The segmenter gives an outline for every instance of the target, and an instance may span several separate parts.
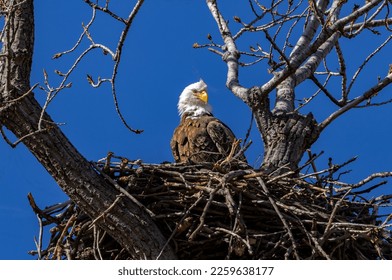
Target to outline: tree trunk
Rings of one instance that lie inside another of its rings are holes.
[[[269,98],[268,94],[262,94],[257,86],[248,90],[248,99],[246,103],[251,107],[259,130],[262,136],[264,145],[264,154],[262,167],[267,173],[282,174],[288,171],[297,171],[299,163],[307,149],[316,141],[320,134],[319,126],[310,112],[306,117],[294,111],[293,110],[293,105],[291,100],[284,102],[283,93],[277,100],[275,109],[271,112]],[[283,89],[285,93],[290,92],[290,97],[293,101],[294,92],[287,87],[282,87],[277,90]]]
[[[85,212],[93,219],[105,214],[95,223],[106,231],[125,248],[136,259],[155,259],[160,255],[160,259],[174,259],[177,258],[169,246],[160,254],[166,240],[148,214],[128,198],[123,197],[113,205],[118,193],[112,184],[105,179],[75,148],[52,120],[48,114],[43,114],[42,128],[38,131],[38,126],[42,109],[30,91],[30,76],[34,39],[34,23],[33,0],[14,1],[14,5],[6,16],[5,29],[6,31],[3,38],[3,47],[0,59],[0,125],[4,126],[23,142],[50,174],[69,197]],[[109,211],[104,211],[111,207]]]
[[[276,171],[276,173],[281,174],[288,171],[297,171],[298,165],[306,150],[312,145],[319,135],[318,126],[311,113],[306,116],[301,115],[297,113],[287,113],[289,114],[271,115],[269,123],[263,136],[264,142],[264,151],[263,168],[269,173]]]

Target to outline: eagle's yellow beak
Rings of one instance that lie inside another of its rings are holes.
[[[204,90],[200,92],[197,94],[197,97],[205,103],[208,103],[208,95],[206,91]]]

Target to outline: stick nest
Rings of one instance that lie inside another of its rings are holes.
[[[385,182],[366,187],[371,180],[364,180],[357,184],[342,184],[333,177],[341,177],[338,171],[343,165],[334,165],[325,170],[306,175],[296,175],[291,172],[279,175],[266,175],[239,162],[225,162],[213,165],[209,163],[195,165],[166,163],[162,164],[150,164],[123,159],[119,162],[112,162],[109,157],[102,162],[94,163],[95,167],[115,185],[123,199],[127,197],[136,201],[150,214],[168,241],[168,245],[174,249],[179,259],[384,259],[392,259],[391,216],[383,213],[390,208],[391,195],[384,195],[368,200],[361,195],[371,191]],[[42,259],[130,259],[129,254],[112,237],[95,225],[93,221],[71,201],[40,210],[30,194],[30,202],[39,219],[41,236],[36,242],[37,249],[30,252]],[[47,248],[43,250],[42,239],[43,227],[50,225],[50,236]]]

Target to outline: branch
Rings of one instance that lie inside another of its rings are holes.
[[[378,178],[383,178],[392,177],[392,172],[377,172],[379,173],[374,173],[370,175],[364,179],[359,182],[355,184],[344,184],[340,183],[338,184],[345,187],[339,189],[338,191],[340,192],[350,190],[348,189],[353,189],[358,188]],[[384,181],[383,184],[385,183]]]
[[[108,2],[105,3],[107,3],[105,7],[102,7],[94,3],[93,3],[89,0],[84,0],[85,2],[86,3],[92,7],[95,12],[96,9],[101,11],[109,15],[118,21],[119,21],[125,24],[126,22],[123,18],[119,16],[107,8]]]
[[[264,84],[260,89],[263,94],[267,94],[274,90],[278,84],[279,84],[288,77],[295,72],[297,68],[301,66],[301,64],[311,56],[317,52],[320,48],[324,48],[327,46],[321,47],[322,45],[328,41],[330,37],[334,36],[347,24],[361,16],[366,13],[381,2],[383,0],[375,0],[369,2],[365,5],[354,12],[345,17],[338,20],[330,26],[325,26],[322,31],[312,44],[308,46],[304,45],[300,52],[296,55],[290,55],[291,68],[287,67],[280,72],[274,75],[274,77]]]
[[[320,131],[323,130],[331,123],[337,118],[349,110],[355,107],[364,101],[379,93],[382,90],[390,84],[392,83],[392,73],[391,73],[387,76],[376,85],[368,90],[362,95],[354,99],[346,105],[341,108],[333,113],[322,122],[319,125]]]
[[[320,24],[320,22],[317,18],[317,13],[313,13],[309,19],[309,21],[307,24],[303,33],[297,42],[290,55],[290,59],[291,59],[297,56],[301,53],[304,48],[308,47],[310,43],[314,37],[318,28]],[[315,8],[319,11],[324,12],[327,6],[329,1],[325,0],[320,0],[318,5]]]
[[[7,101],[3,101],[4,106],[0,107],[0,114],[4,111],[8,109],[10,107],[14,105],[33,92],[33,91],[39,84],[37,83],[31,87],[27,92],[12,100]]]
[[[84,30],[80,36],[77,41],[71,49],[58,53],[53,56],[53,59],[55,59],[59,58],[64,55],[72,52],[79,46],[82,40],[88,31],[88,30],[94,21],[96,16],[96,11],[94,8],[93,11],[92,16],[89,22],[86,26],[82,26],[85,28],[83,28]]]
[[[238,97],[245,102],[247,102],[248,96],[248,89],[244,87],[239,84],[238,76],[239,56],[239,52],[237,48],[234,40],[229,28],[225,20],[221,14],[219,10],[217,5],[216,0],[206,0],[207,5],[218,26],[221,35],[226,47],[226,52],[223,59],[226,63],[228,68],[226,86]]]
[[[336,44],[341,35],[340,34],[339,32],[336,32],[324,43],[319,47],[315,53],[308,58],[306,63],[305,63],[295,71],[295,77],[296,85],[300,84],[301,83],[308,78],[314,73],[321,62],[330,52],[331,50]]]
[[[378,53],[387,45],[392,38],[392,35],[390,35],[383,43],[370,54],[368,55],[364,61],[359,67],[358,69],[353,76],[353,77],[348,87],[347,92],[347,96],[351,90],[351,89],[357,78],[367,63]]]
[[[338,20],[331,26],[331,30],[335,30],[342,29],[344,28],[346,24],[348,24],[357,19],[361,16],[367,13],[373,8],[385,0],[372,0],[374,1],[368,0],[370,1],[366,1],[366,5],[363,6],[354,11],[350,14]]]
[[[367,21],[345,26],[343,29],[344,32],[348,32],[352,31],[357,30],[363,27],[364,28],[371,28],[384,26],[392,24],[392,18],[386,18],[388,19],[377,20]]]
[[[138,0],[125,22],[126,25],[120,36],[117,46],[114,61],[115,59],[115,64],[113,68],[112,76],[111,81],[112,89],[112,93],[115,106],[117,113],[125,127],[129,130],[137,134],[143,133],[143,130],[135,129],[129,126],[122,114],[119,105],[117,97],[116,89],[115,85],[118,68],[121,60],[121,56],[123,47],[128,33],[134,19],[139,11],[141,7],[145,0]]]
[[[335,105],[340,106],[340,105],[339,101],[335,99],[331,93],[325,88],[326,84],[331,76],[329,74],[326,80],[324,85],[319,82],[317,78],[313,75],[309,78],[319,87],[319,91],[320,89]],[[315,93],[314,97],[316,95]]]
[[[121,60],[122,49],[124,45],[128,32],[135,18],[144,2],[144,0],[139,0],[134,6],[127,19],[123,19],[108,9],[108,1],[106,7],[101,7],[88,0],[84,0],[93,10],[92,18],[86,26],[82,25],[83,29],[83,32],[75,44],[70,50],[55,54],[53,58],[58,58],[65,54],[75,51],[77,47],[81,44],[82,39],[85,37],[91,42],[90,46],[80,54],[69,70],[64,74],[59,71],[56,72],[63,77],[63,80],[59,86],[54,89],[48,88],[47,93],[48,97],[43,108],[42,114],[47,108],[49,104],[64,87],[66,81],[73,71],[84,57],[93,50],[98,48],[102,50],[105,55],[109,53],[114,62],[115,61],[113,68],[111,79],[102,79],[98,78],[98,82],[96,84],[91,76],[92,75],[87,75],[87,79],[90,85],[94,87],[99,87],[104,82],[109,82],[111,85],[113,98],[116,111],[123,125],[129,130],[137,134],[142,133],[144,130],[133,129],[126,121],[119,107],[119,103],[117,98],[116,85],[115,86],[118,68]],[[89,32],[89,29],[93,23],[96,17],[96,10],[99,10],[110,15],[112,17],[126,25],[120,36],[115,52],[103,44],[95,43]],[[39,125],[40,128],[41,121]]]

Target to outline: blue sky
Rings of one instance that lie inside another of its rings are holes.
[[[132,27],[127,39],[117,82],[118,98],[123,115],[132,127],[145,130],[141,135],[132,134],[124,127],[116,114],[109,86],[105,85],[96,90],[87,83],[86,74],[104,78],[110,76],[112,63],[109,56],[103,56],[98,49],[87,56],[70,78],[73,84],[72,88],[65,90],[51,103],[48,112],[56,122],[63,123],[62,129],[79,151],[89,160],[97,160],[104,157],[110,151],[130,159],[141,159],[146,162],[155,163],[172,160],[169,144],[172,133],[179,120],[176,107],[178,96],[185,86],[202,78],[209,86],[210,102],[213,106],[215,115],[229,125],[240,139],[244,137],[249,126],[250,110],[225,88],[226,66],[218,56],[204,49],[192,49],[193,42],[207,43],[206,37],[209,32],[216,41],[220,42],[215,23],[203,1],[181,0],[146,1]],[[31,192],[39,206],[43,207],[67,200],[66,196],[33,156],[21,144],[14,150],[1,141],[0,146],[1,161],[0,166],[0,238],[3,242],[0,259],[34,259],[27,254],[28,250],[34,249],[33,237],[38,235],[38,222],[27,201],[27,193]],[[349,167],[354,170],[344,178],[349,182],[356,182],[373,172],[392,171],[392,154],[390,143],[392,122],[391,113],[392,105],[361,110],[353,110],[328,127],[312,148],[316,154],[322,150],[326,153],[320,160],[320,169],[326,166],[328,157],[332,157],[336,163],[341,163],[356,155],[360,158]],[[49,81],[55,85],[59,80],[53,70],[66,71],[83,48],[74,53],[56,60],[50,59],[54,54],[71,48],[82,32],[81,22],[87,23],[91,16],[91,9],[81,1],[42,1],[35,2],[36,24],[35,51],[31,83],[43,83],[43,68],[49,73]],[[348,42],[343,47],[347,54],[348,67],[354,71],[380,38],[366,32],[352,43]],[[114,48],[120,33],[121,26],[106,15],[99,14],[91,33],[95,41]],[[392,49],[389,45],[376,59],[369,71],[364,73],[354,91],[360,92],[374,83],[377,75],[386,75]],[[263,66],[259,65],[249,69],[241,69],[240,79],[245,86],[260,85],[271,77]],[[262,145],[255,126],[251,135],[253,143],[247,154],[250,163],[257,165],[262,155]],[[335,109],[321,96],[310,108],[319,122]],[[247,17],[242,6],[237,2],[221,9],[227,16],[239,15],[244,21]],[[312,83],[297,88],[297,98],[308,96],[316,90]],[[258,35],[254,37],[246,37],[239,43],[246,46],[262,40],[265,36]],[[131,1],[127,1],[120,9],[126,17]],[[36,90],[35,97],[43,103],[45,96],[42,91]],[[391,184],[380,188],[381,192],[392,193]],[[392,89],[388,88],[382,95],[391,97]]]

